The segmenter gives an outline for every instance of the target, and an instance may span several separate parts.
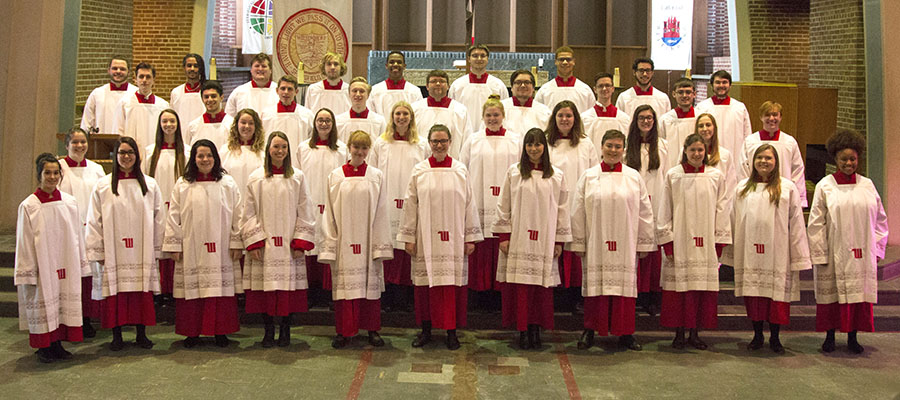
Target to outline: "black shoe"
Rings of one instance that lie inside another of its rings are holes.
[[[120,351],[124,349],[124,341],[120,339],[114,338],[112,342],[110,342],[109,347],[110,351],[116,352]]]
[[[412,347],[416,347],[417,348],[422,347],[431,342],[432,338],[430,332],[425,332],[423,331],[418,334],[412,343]]]
[[[530,336],[530,332],[521,331],[519,337],[518,343],[518,347],[523,350],[532,349],[532,340]]]
[[[830,353],[834,351],[835,351],[836,347],[834,338],[828,339],[830,338],[826,338],[821,347],[821,350],[826,353]]]
[[[223,348],[228,347],[230,341],[229,340],[226,335],[215,335],[215,343],[217,347]]]
[[[341,335],[337,335],[333,338],[332,343],[332,347],[336,349],[339,349],[344,347],[349,343],[350,339]]]
[[[585,350],[590,348],[593,344],[594,334],[594,330],[584,330],[582,335],[577,344],[577,348],[580,350]]]
[[[192,348],[198,346],[200,343],[200,339],[197,335],[193,337],[188,337],[183,340],[183,346],[186,348]]]
[[[60,360],[67,360],[73,357],[72,353],[65,350],[62,346],[60,341],[55,341],[57,342],[53,342],[49,348],[50,355],[55,359]]]
[[[542,348],[542,341],[540,336],[541,330],[541,326],[534,323],[531,333],[531,342],[532,348],[537,349]]]
[[[684,328],[676,328],[676,335],[672,343],[673,348],[678,350],[682,350],[686,348],[686,342],[684,332]]]
[[[753,339],[751,341],[747,346],[747,349],[751,351],[758,350],[762,348],[764,343],[764,337],[761,335],[754,335]]]
[[[848,340],[848,351],[854,354],[861,354],[865,351],[864,347],[859,344],[856,340],[850,341]]]
[[[701,350],[706,350],[708,349],[708,345],[702,340],[699,337],[695,336],[691,336],[687,341],[687,343],[696,349]]]
[[[446,345],[449,350],[458,350],[461,346],[455,330],[447,330]]]
[[[632,335],[624,335],[619,337],[618,343],[620,347],[623,347],[629,350],[638,351],[642,351],[642,345],[638,344]]]
[[[290,330],[290,325],[284,324],[280,324],[279,335],[277,342],[277,347],[286,347],[290,345],[290,339],[291,335]]]
[[[83,320],[83,324],[82,329],[84,339],[85,338],[94,338],[96,335],[96,329],[91,325],[90,320],[89,318],[84,318]]]
[[[41,363],[51,363],[56,359],[52,355],[49,347],[45,348],[41,348],[34,353],[37,355],[38,359]]]
[[[139,337],[135,340],[135,344],[140,347],[144,349],[152,349],[154,345],[154,342],[150,341],[148,337],[144,336],[143,337]]]
[[[270,348],[275,345],[274,332],[274,325],[270,324],[266,324],[264,327],[264,336],[261,342],[262,348]]]
[[[385,344],[384,340],[382,339],[377,331],[369,331],[368,334],[368,343],[373,346],[376,347],[383,347]]]
[[[776,337],[777,338],[770,338],[769,345],[772,350],[777,354],[783,354],[786,352],[785,351],[784,347],[780,341],[780,339]]]

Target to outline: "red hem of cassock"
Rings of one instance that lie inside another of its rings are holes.
[[[295,290],[291,291],[279,290],[271,291],[245,290],[245,313],[264,313],[271,316],[289,316],[293,313],[300,312],[308,312],[307,290]]]
[[[239,331],[239,326],[237,300],[235,296],[213,297],[188,300],[182,299],[176,299],[176,319],[175,334],[191,337],[203,335],[209,336],[230,334]]]
[[[606,336],[611,333],[613,335],[618,336],[635,334],[635,309],[636,299],[631,297],[615,296],[592,296],[584,298],[584,328],[595,331],[602,336]]]
[[[500,290],[496,279],[496,275],[499,253],[499,238],[486,238],[481,242],[475,243],[475,249],[473,253],[468,256],[468,289],[476,291]]]
[[[661,279],[661,266],[662,252],[658,250],[650,253],[642,259],[638,259],[637,289],[639,293],[654,292],[658,293],[662,291],[660,283]]]
[[[139,325],[154,326],[156,323],[156,316],[152,292],[119,292],[118,294],[104,298],[101,302],[101,327],[107,329],[127,325]]]
[[[321,288],[325,290],[332,290],[332,281],[330,264],[324,263],[319,263],[317,260],[317,256],[306,256],[307,277],[310,288]]]
[[[662,290],[662,304],[660,316],[660,324],[666,327],[696,329],[694,328],[713,329],[717,328],[717,313],[718,291],[695,291],[679,292]]]
[[[94,300],[91,298],[92,286],[92,276],[82,277],[81,289],[82,288],[81,294],[83,317],[98,319],[101,317],[101,308],[100,301]]]
[[[352,337],[357,335],[360,329],[371,331],[379,331],[381,328],[381,304],[380,299],[376,300],[362,299],[355,299],[351,300],[338,300],[334,301],[334,309],[336,333],[345,337]]]
[[[773,301],[771,298],[752,296],[744,296],[744,302],[748,317],[752,321],[766,321],[773,324],[785,325],[789,324],[790,318],[790,303],[786,302]]]
[[[537,285],[510,283],[499,283],[502,300],[502,325],[507,328],[515,327],[517,331],[526,331],[529,324],[536,324],[547,330],[554,330],[553,293],[553,289]]]
[[[844,304],[837,303],[825,304],[817,304],[816,323],[816,331],[820,332],[834,329],[838,329],[842,332],[862,331],[867,332],[874,332],[874,312],[872,303],[864,302]]]
[[[563,250],[559,258],[559,262],[558,262],[561,281],[561,287],[582,287],[582,260],[574,252]]]
[[[434,287],[422,286],[414,286],[416,324],[421,325],[422,321],[431,321],[433,328],[448,330],[466,326],[467,322],[467,296],[468,292],[466,286],[438,286]]]
[[[71,327],[64,325],[60,325],[57,329],[51,332],[39,334],[29,334],[29,345],[33,348],[47,348],[54,342],[63,340],[70,342],[79,342],[83,341],[83,334],[81,326]]]
[[[384,278],[386,283],[405,286],[411,286],[413,285],[411,277],[411,257],[404,250],[394,249],[393,252],[394,258],[391,260],[384,260],[383,262]]]
[[[174,275],[175,261],[171,259],[161,259],[158,261],[159,267],[159,271],[161,294],[172,294],[173,292]]]

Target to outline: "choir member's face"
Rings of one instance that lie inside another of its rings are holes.
[[[599,101],[604,104],[610,104],[612,95],[614,91],[614,88],[612,79],[608,77],[602,77],[595,82],[594,91]]]
[[[289,82],[281,81],[278,86],[276,90],[280,100],[283,105],[289,105],[293,103],[296,97],[297,89],[293,84]]]
[[[603,142],[601,148],[603,161],[610,165],[614,165],[617,163],[621,162],[624,151],[624,141],[619,138],[612,138],[614,139],[609,139]]]
[[[563,107],[558,110],[555,117],[558,130],[562,133],[567,134],[573,129],[575,117],[574,116],[574,112],[571,108],[567,107]]]
[[[120,168],[123,172],[130,173],[135,165],[136,157],[136,150],[126,143],[120,143],[117,154],[117,160]]]
[[[251,69],[251,73],[252,79],[258,83],[264,84],[271,80],[272,71],[267,61],[257,61],[252,62]]]
[[[184,66],[184,70],[185,74],[187,80],[193,82],[198,81],[200,76],[200,68],[199,63],[195,57],[190,57],[185,60]]]
[[[780,125],[782,118],[780,111],[769,111],[764,114],[761,118],[763,125],[763,129],[769,132],[774,132],[780,130]]]
[[[557,72],[560,77],[567,78],[573,74],[575,63],[574,55],[569,52],[560,52],[557,56],[555,60],[555,64],[557,68]]]
[[[654,71],[652,65],[648,63],[639,63],[638,68],[634,73],[635,78],[640,86],[648,86],[650,83],[654,74]]]
[[[775,166],[775,156],[771,149],[766,149],[756,154],[754,158],[753,164],[755,169],[760,176],[764,178],[768,178],[773,171]]]
[[[693,106],[695,98],[695,90],[691,87],[680,87],[675,90],[675,98],[678,106],[687,108]]]
[[[62,178],[62,173],[59,164],[55,162],[45,162],[41,175],[40,185],[42,190],[48,193],[52,193],[56,189]]]
[[[489,107],[484,110],[483,115],[483,120],[485,124],[486,128],[492,131],[498,131],[502,126],[504,115],[503,110],[498,107]]]
[[[387,58],[386,68],[389,74],[389,78],[395,81],[398,81],[403,78],[403,74],[405,70],[406,66],[404,59],[401,55],[397,54],[392,54]]]
[[[409,127],[411,111],[405,107],[397,107],[394,111],[392,116],[395,129],[405,134]]]
[[[701,142],[695,142],[685,148],[684,153],[686,154],[688,163],[693,167],[698,168],[703,165],[703,161],[705,157],[706,150],[705,145]]]
[[[222,96],[214,89],[208,89],[201,92],[202,100],[205,106],[207,113],[214,114],[218,113],[221,107]]]
[[[472,70],[483,71],[486,67],[488,63],[488,54],[485,50],[481,49],[475,49],[470,52],[468,58],[468,62]]]
[[[316,116],[315,125],[318,136],[320,140],[327,140],[330,133],[332,129],[333,121],[330,114],[324,111],[320,111]]]
[[[431,133],[430,135],[429,142],[433,155],[437,158],[443,159],[447,154],[449,150],[450,146],[450,139],[448,133],[440,130]]]
[[[239,137],[242,142],[246,142],[252,140],[254,136],[256,128],[255,122],[252,116],[248,113],[244,113],[239,117],[238,124],[238,129]]]
[[[716,77],[713,81],[713,90],[716,96],[720,97],[724,97],[728,95],[731,86],[731,82],[727,79],[720,77]]]
[[[136,71],[136,84],[138,88],[141,93],[146,95],[152,93],[152,87],[154,83],[154,79],[153,74],[151,69],[140,69]]]
[[[128,65],[126,61],[122,60],[115,60],[115,59],[111,61],[108,69],[108,73],[111,81],[118,86],[126,82],[129,73],[128,69]]]
[[[437,100],[443,99],[447,95],[448,87],[447,79],[440,77],[433,76],[429,78],[426,87],[428,92],[430,96]]]
[[[709,116],[704,116],[697,120],[696,125],[696,129],[697,133],[701,135],[706,143],[708,144],[715,133],[715,127],[712,120]]]
[[[654,126],[656,122],[653,113],[651,109],[647,109],[639,113],[637,117],[638,121],[638,128],[642,133],[646,133],[650,131]]]
[[[271,139],[269,150],[269,155],[271,159],[276,166],[281,166],[287,155],[289,150],[288,146],[288,142],[281,138],[276,136]]]
[[[340,71],[341,69],[339,60],[334,59],[330,59],[325,62],[325,74],[328,80],[335,80],[340,78]]]
[[[198,146],[197,149],[195,162],[200,173],[206,175],[210,174],[214,166],[215,162],[214,157],[210,148],[205,146]]]
[[[525,149],[530,162],[534,164],[540,163],[542,158],[545,147],[544,144],[536,140],[532,142],[525,145]]]
[[[839,170],[843,173],[847,175],[852,175],[856,173],[858,166],[858,153],[852,149],[848,148],[844,149],[837,153],[836,158],[836,163]]]
[[[514,79],[513,84],[512,91],[514,96],[520,98],[531,98],[534,93],[534,86],[531,81],[528,75],[524,74],[520,74]]]
[[[348,147],[350,147],[351,162],[357,165],[363,162],[366,158],[369,151],[369,146],[361,146],[356,144],[352,144]]]
[[[351,84],[349,89],[351,101],[353,106],[360,107],[364,106],[369,96],[367,85],[361,82],[358,82]]]
[[[69,157],[73,159],[78,161],[82,160],[85,156],[88,146],[87,140],[85,134],[80,132],[76,132],[72,134],[72,138],[66,146]]]
[[[168,137],[172,137],[177,129],[178,127],[178,123],[176,115],[172,113],[168,112],[161,113],[159,123],[161,127],[164,134]]]

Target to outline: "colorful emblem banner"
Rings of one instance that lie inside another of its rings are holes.
[[[273,0],[246,0],[244,3],[243,21],[242,52],[245,54],[256,54],[262,52],[272,55],[273,45]]]
[[[692,44],[692,32],[693,0],[653,0],[651,7],[652,20],[651,25],[651,56],[657,70],[679,70],[691,68]]]

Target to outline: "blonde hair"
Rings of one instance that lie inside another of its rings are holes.
[[[372,146],[372,142],[371,138],[367,132],[360,130],[356,130],[351,133],[347,143],[348,148],[351,146],[369,148]]]
[[[361,76],[357,76],[352,78],[348,86],[348,91],[349,91],[353,84],[356,83],[362,83],[364,86],[367,93],[368,95],[371,91],[371,87],[368,83],[367,79]]]
[[[501,110],[501,114],[505,116],[505,110],[503,105],[500,99],[500,96],[496,94],[492,94],[488,96],[487,101],[483,104],[482,111],[482,117],[487,109],[491,107],[496,107]]]
[[[391,109],[390,114],[386,116],[387,118],[386,131],[380,136],[389,143],[394,141],[393,136],[396,129],[393,118],[393,114],[398,108],[402,107],[408,110],[410,115],[410,120],[409,129],[407,135],[407,141],[411,144],[416,144],[419,140],[415,119],[415,115],[411,106],[407,101],[397,101]]]
[[[771,112],[778,112],[780,115],[783,108],[781,104],[776,102],[770,101],[766,101],[760,106],[759,111],[759,116],[762,117]]]
[[[333,52],[327,52],[324,56],[321,63],[320,69],[320,73],[325,74],[325,67],[328,61],[333,60],[337,61],[340,66],[340,75],[342,76],[346,74],[347,68],[346,64],[344,61],[343,56]]]
[[[698,116],[695,121],[695,129],[694,133],[699,134],[699,123],[702,117],[708,117],[712,123],[713,127],[713,134],[707,146],[708,164],[706,165],[715,166],[720,162],[720,157],[718,141],[717,124],[715,117],[708,113],[703,113]]]
[[[755,191],[756,187],[757,181],[763,179],[754,166],[756,156],[762,152],[768,150],[772,152],[775,162],[773,170],[769,175],[766,184],[766,189],[769,193],[771,202],[778,208],[779,201],[781,194],[781,178],[779,172],[779,162],[778,154],[774,146],[766,143],[757,148],[750,160],[751,164],[751,174],[743,188],[738,195],[744,198],[748,192]]]

